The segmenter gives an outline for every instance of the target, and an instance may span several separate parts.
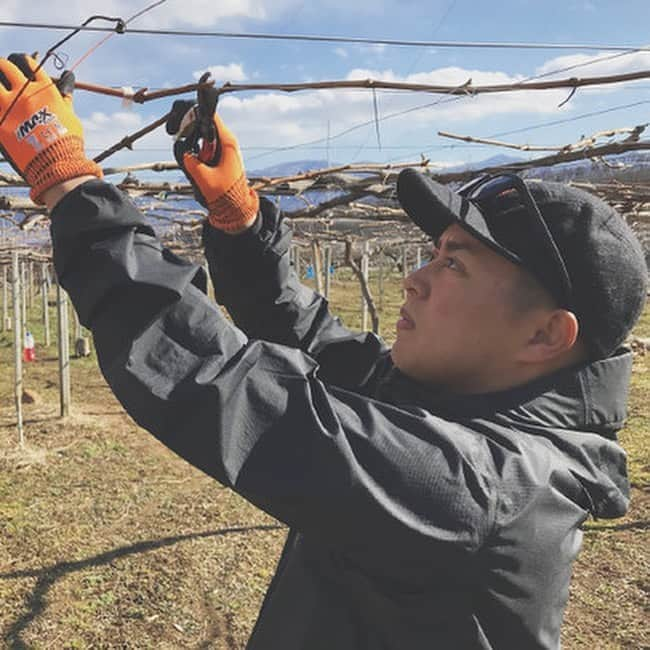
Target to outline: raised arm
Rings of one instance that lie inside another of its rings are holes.
[[[330,313],[327,299],[302,285],[289,262],[290,231],[278,211],[268,200],[259,200],[256,192],[248,185],[237,140],[216,113],[205,126],[205,108],[201,103],[195,108],[188,102],[179,101],[174,104],[167,130],[176,135],[175,156],[193,185],[198,200],[209,210],[203,234],[203,241],[217,300],[227,308],[235,323],[251,338],[269,341],[302,349],[318,360],[329,380],[340,385],[358,388],[370,383],[390,365],[387,348],[373,334],[352,332]],[[205,160],[205,148],[196,146],[198,129],[218,134],[219,147],[210,160]],[[193,117],[197,133],[192,132],[192,121],[186,118]]]

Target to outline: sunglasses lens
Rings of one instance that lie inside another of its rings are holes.
[[[491,178],[474,189],[474,190],[468,198],[479,200],[489,198],[497,195],[507,190],[516,190],[517,188],[515,182],[511,176],[499,176]]]

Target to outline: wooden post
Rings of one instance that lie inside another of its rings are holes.
[[[379,310],[383,312],[384,304],[384,269],[385,257],[384,250],[382,247],[379,252],[379,266],[378,273],[379,295]]]
[[[2,332],[6,332],[10,327],[9,319],[8,300],[8,280],[7,266],[3,264],[2,269],[2,322],[1,326],[2,328]]]
[[[26,330],[27,326],[26,296],[26,262],[24,261],[20,264],[21,274],[21,287],[20,285],[21,297],[22,325]]]
[[[74,321],[75,330],[74,337],[74,354],[76,358],[82,358],[90,355],[90,345],[88,337],[84,336],[83,330],[76,309],[72,305],[72,310]]]
[[[332,245],[330,244],[326,247],[325,254],[325,297],[329,299],[330,292],[331,288],[331,277],[332,255]]]
[[[73,318],[74,324],[74,333],[75,349],[77,348],[78,342],[83,336],[81,324],[76,310],[72,307]]]
[[[70,373],[68,317],[67,301],[67,297],[60,285],[57,276],[57,294],[58,346],[59,372],[60,404],[60,413],[61,417],[65,417],[69,415],[70,411]]]
[[[421,256],[421,248],[419,245],[416,249],[416,263],[415,270],[419,269],[422,263]]]
[[[301,259],[300,248],[295,244],[294,251],[294,268],[299,280],[301,279]]]
[[[33,263],[31,260],[27,262],[27,284],[26,288],[27,294],[27,307],[30,312],[33,308],[34,296],[34,270]]]
[[[49,314],[48,295],[48,286],[47,263],[41,263],[41,287],[42,309],[42,317],[44,333],[44,343],[45,347],[49,347],[51,343]]]
[[[408,275],[407,262],[407,257],[408,247],[403,245],[402,252],[402,280],[404,281]],[[407,290],[403,289],[403,297],[406,298],[406,291]]]
[[[215,293],[209,270],[209,266],[206,261],[203,267],[207,277],[206,284],[206,295],[210,298],[214,300],[215,298]]]
[[[317,239],[312,239],[311,243],[312,257],[312,264],[315,281],[316,292],[323,295],[324,291],[324,284],[322,270],[322,257],[320,244]]]
[[[369,242],[366,240],[363,245],[361,263],[361,272],[367,285],[369,281]],[[365,296],[362,291],[361,299],[362,301],[362,330],[365,331],[368,329],[368,305]]]
[[[15,370],[15,388],[14,393],[17,418],[17,424],[20,446],[24,446],[23,418],[22,409],[23,378],[22,373],[22,338],[21,315],[21,307],[20,302],[21,296],[20,279],[20,267],[18,253],[15,249],[12,253],[12,268],[11,272],[13,309],[14,319],[14,348]]]
[[[68,298],[67,293],[65,293],[66,315],[67,320],[68,342],[68,350],[70,350],[72,344],[73,350],[75,341],[74,337],[75,333],[73,328],[71,327],[71,323],[74,323],[74,308]]]

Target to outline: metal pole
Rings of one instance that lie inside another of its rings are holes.
[[[22,407],[23,379],[22,372],[22,344],[21,311],[20,298],[21,300],[20,275],[20,269],[19,264],[18,253],[15,249],[12,253],[12,291],[14,322],[14,349],[15,371],[15,403],[17,418],[17,425],[19,437],[19,443],[22,448],[24,444],[23,418]]]
[[[41,284],[42,306],[42,314],[44,334],[44,343],[45,347],[49,347],[51,343],[49,315],[48,296],[48,288],[47,265],[46,263],[41,263]]]
[[[416,249],[416,264],[415,268],[416,270],[420,268],[422,262],[421,259],[421,247],[418,246]]]
[[[60,401],[60,413],[61,417],[65,417],[69,415],[70,409],[70,372],[68,318],[67,301],[67,297],[60,285],[57,276],[57,293],[58,345],[59,375]]]

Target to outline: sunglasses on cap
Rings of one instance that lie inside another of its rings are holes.
[[[504,174],[496,176],[488,175],[475,178],[455,192],[474,205],[481,213],[490,232],[487,236],[488,242],[502,254],[525,267],[539,279],[559,302],[561,307],[569,309],[573,308],[572,285],[565,262],[540,210],[524,180],[515,174]],[[488,210],[486,206],[494,199],[508,196],[508,214],[511,214],[512,199],[516,197],[522,210],[517,210],[517,217],[526,219],[525,227],[528,246],[534,242],[534,254],[524,252],[510,240],[506,245],[501,237],[494,237],[494,232],[499,230],[498,220],[506,214],[499,210]]]

